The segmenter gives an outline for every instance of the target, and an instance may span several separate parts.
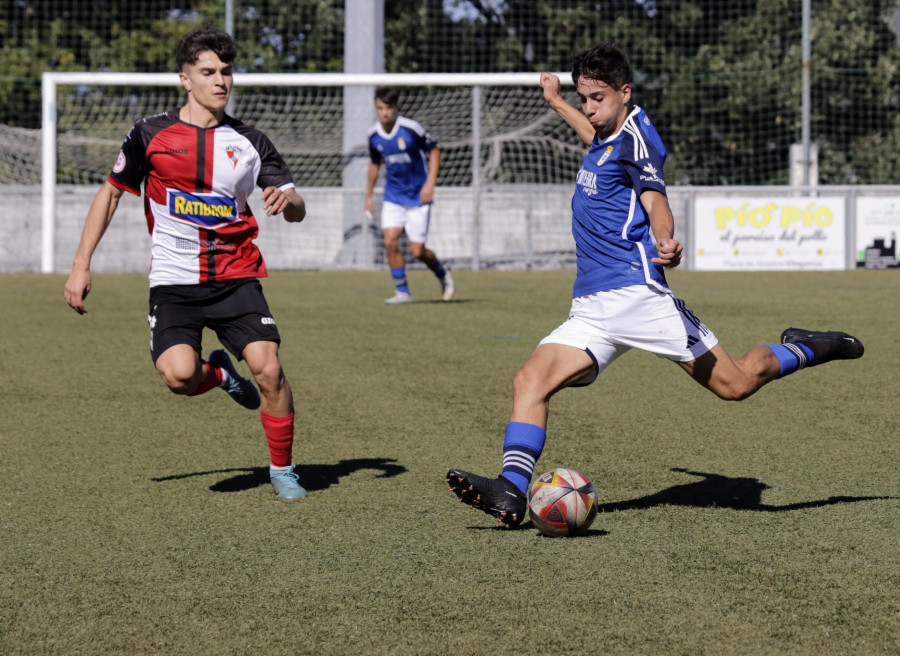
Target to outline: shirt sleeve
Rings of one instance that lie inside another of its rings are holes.
[[[369,156],[372,163],[379,165],[383,164],[383,156],[379,150],[375,147],[374,140],[370,137],[368,141],[368,146]]]
[[[109,182],[118,188],[136,195],[141,196],[141,186],[149,171],[149,165],[146,154],[146,145],[140,121],[133,125],[126,136],[115,164],[108,178]]]
[[[415,139],[419,149],[424,152],[428,152],[437,147],[437,142],[427,130],[420,125],[420,130],[414,131]]]
[[[629,180],[638,197],[645,191],[652,190],[666,195],[666,188],[663,171],[663,159],[652,141],[638,129],[636,135],[634,131],[626,131],[619,160],[620,165],[624,173]]]
[[[263,133],[257,133],[256,147],[259,153],[261,162],[260,171],[257,181],[258,186],[263,189],[273,186],[283,189],[293,187],[294,183],[292,175],[283,158],[269,139]]]

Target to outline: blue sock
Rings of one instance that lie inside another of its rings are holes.
[[[434,263],[428,264],[429,269],[440,279],[444,278],[446,274],[445,270],[441,262],[435,257]]]
[[[773,351],[780,364],[781,368],[779,378],[786,376],[798,370],[814,364],[813,352],[810,348],[803,344],[799,343],[790,343],[786,344],[769,345],[766,347]]]
[[[398,291],[406,293],[410,293],[409,287],[407,281],[405,271],[405,266],[399,266],[401,267],[391,268],[391,275],[397,290]]]
[[[506,427],[503,451],[503,466],[501,475],[515,484],[520,491],[527,494],[528,489],[535,465],[542,452],[546,438],[546,433],[544,429],[536,425],[519,422],[509,422]]]

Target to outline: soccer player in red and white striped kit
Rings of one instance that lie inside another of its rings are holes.
[[[181,38],[175,56],[188,101],[179,108],[138,120],[125,138],[115,166],[91,205],[64,292],[65,300],[79,314],[87,313],[84,302],[91,289],[91,259],[125,191],[140,196],[144,186],[145,213],[151,240],[149,323],[151,356],[163,381],[176,394],[195,396],[221,386],[241,406],[258,410],[270,453],[270,476],[274,492],[281,498],[294,499],[306,496],[292,464],[294,409],[292,393],[278,355],[280,336],[258,279],[268,275],[262,256],[254,242],[259,226],[246,200],[259,184],[264,210],[267,216],[281,215],[288,222],[301,222],[306,216],[305,204],[282,157],[265,135],[224,113],[232,88],[236,47],[230,35],[210,29],[198,29]],[[201,339],[204,326],[215,331],[220,342],[239,359],[245,360],[258,386],[240,376],[224,349],[213,350],[205,361],[201,356]]]

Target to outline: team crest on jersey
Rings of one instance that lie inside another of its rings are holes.
[[[234,168],[236,168],[243,149],[241,146],[235,145],[230,145],[225,147],[225,151],[228,158],[231,162]]]
[[[598,166],[602,165],[609,157],[612,153],[614,149],[612,145],[609,145],[606,150],[597,163]]]
[[[173,218],[206,228],[212,228],[233,222],[238,218],[235,201],[230,198],[216,194],[197,193],[193,194],[177,190],[168,189],[168,211]]]
[[[113,168],[113,172],[118,173],[124,169],[126,165],[126,157],[123,151],[120,150],[115,164]]]
[[[398,137],[397,143],[400,150],[406,150],[406,145],[405,141],[402,137]]]

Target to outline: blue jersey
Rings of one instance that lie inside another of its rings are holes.
[[[384,200],[407,207],[417,207],[421,205],[420,192],[427,179],[428,173],[428,154],[437,144],[424,127],[416,121],[399,115],[390,134],[384,132],[380,122],[371,127],[368,133],[369,153],[372,162],[379,165],[384,163],[386,174],[384,190]]]
[[[572,202],[572,233],[576,244],[577,274],[573,292],[574,297],[626,286],[647,284],[662,290],[668,289],[662,266],[652,263],[651,259],[657,256],[650,229],[649,218],[638,198],[644,191],[651,190],[666,193],[662,170],[666,154],[665,148],[655,128],[641,107],[634,107],[619,132],[601,141],[596,135],[578,174]]]

